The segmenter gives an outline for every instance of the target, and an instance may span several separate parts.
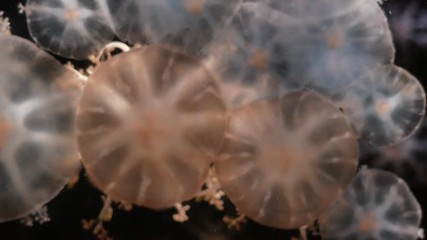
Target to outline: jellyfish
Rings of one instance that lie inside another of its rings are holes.
[[[220,155],[214,165],[218,179],[226,194],[239,210],[243,214],[257,222],[268,226],[286,229],[296,228],[311,224],[336,198],[339,192],[343,190],[355,174],[358,161],[358,144],[350,126],[341,112],[326,99],[310,91],[300,90],[292,92],[280,97],[268,98],[251,103],[233,111],[230,115],[224,143],[220,151]]]
[[[334,101],[348,114],[351,123],[362,140],[381,146],[395,144],[402,141],[416,130],[424,117],[426,102],[424,89],[416,78],[405,70],[394,65],[386,65],[371,70],[364,75],[358,82],[334,97]]]
[[[74,130],[74,112],[76,100],[80,92],[80,85],[75,74],[67,69],[49,55],[36,47],[33,43],[18,37],[5,35],[0,37],[0,70],[1,74],[0,81],[0,194],[0,223],[21,218],[38,209],[55,197],[62,189],[69,179],[79,173],[80,165]]]
[[[114,37],[112,30],[113,23],[105,0],[28,0],[25,7],[29,31],[35,42],[43,48],[53,53],[67,58],[71,58],[81,60],[88,59],[90,55],[97,53],[100,49]]]
[[[261,3],[244,2],[237,12],[235,17],[222,33],[220,38],[214,40],[208,48],[208,57],[204,60],[207,67],[218,76],[219,85],[222,91],[224,100],[229,109],[236,109],[243,105],[267,96],[279,96],[287,91],[300,87],[295,84],[282,80],[287,79],[287,53],[288,49],[294,47],[293,40],[293,35],[297,35],[303,28],[298,22],[282,13],[271,8]],[[288,34],[292,31],[292,35]]]
[[[242,0],[123,0],[119,1],[108,1],[115,24],[115,33],[124,41],[128,41],[132,43],[143,43],[148,42],[165,44],[182,49],[194,54],[201,54],[204,48],[230,20]],[[132,15],[130,20],[128,15]]]
[[[395,175],[386,171],[371,169],[359,172],[349,187],[332,206],[319,218],[319,222],[322,239],[327,240],[356,239],[397,240],[415,240],[418,236],[422,212],[420,206],[406,183]]]
[[[143,47],[117,56],[97,67],[84,90],[77,113],[78,142],[85,169],[92,183],[114,200],[130,203],[155,209],[171,208],[175,204],[192,198],[201,188],[207,176],[208,171],[221,142],[225,127],[225,108],[211,74],[205,69],[199,60],[189,55],[160,46],[153,45]]]
[[[297,18],[305,27],[305,33],[296,35],[293,41],[294,45],[287,51],[289,75],[288,79],[294,82],[300,82],[303,87],[321,92],[327,95],[332,95],[341,91],[359,80],[361,75],[373,68],[385,64],[391,64],[394,60],[395,50],[386,17],[376,1],[369,0],[347,1],[339,1],[342,4],[337,4],[338,1],[307,1],[281,1],[302,4],[304,11],[322,13],[322,9],[327,8],[327,11],[338,11],[334,16],[316,21],[308,21],[302,16]],[[343,5],[352,4],[348,10],[340,12],[339,9],[346,9]],[[354,6],[353,2],[359,2]]]

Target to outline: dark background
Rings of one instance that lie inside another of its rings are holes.
[[[188,213],[190,221],[182,224],[171,220],[175,210],[157,212],[144,208],[136,207],[129,213],[114,206],[114,215],[112,221],[104,225],[114,239],[153,239],[157,240],[176,239],[211,239],[215,240],[228,239],[278,239],[285,240],[298,236],[298,231],[286,231],[268,228],[255,223],[249,220],[239,231],[229,230],[222,219],[225,214],[234,215],[233,205],[226,201],[225,211],[219,212],[206,203],[190,201],[191,209]],[[26,227],[18,221],[0,224],[0,240],[39,239],[96,239],[91,233],[82,229],[81,224],[82,219],[89,219],[96,218],[103,204],[100,192],[92,186],[82,171],[80,180],[74,188],[63,190],[48,206],[48,210],[51,221],[42,225],[36,225],[32,227]],[[427,80],[427,6],[426,1],[404,0],[388,0],[383,6],[393,32],[396,49],[396,64],[405,68],[419,79],[424,85]],[[13,34],[30,39],[25,21],[25,16],[18,14],[17,7],[19,2],[14,0],[0,0],[0,8],[10,20]],[[411,188],[422,206],[427,206],[427,183],[419,180],[408,167],[407,172],[401,170],[400,175],[409,182]],[[415,161],[421,168],[427,166],[427,143],[425,151],[414,155]],[[377,155],[373,154],[362,158],[361,164],[374,165]],[[421,132],[417,137],[424,138],[427,133]],[[75,63],[76,66],[84,66],[88,63]],[[309,239],[319,239],[311,235]],[[64,63],[65,59],[57,58]],[[426,227],[424,219],[422,227]],[[402,169],[407,170],[403,163]]]

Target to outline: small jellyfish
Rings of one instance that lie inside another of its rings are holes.
[[[368,71],[358,82],[334,97],[335,102],[348,114],[351,123],[362,140],[367,141],[375,145],[389,145],[398,143],[402,141],[418,128],[424,116],[426,104],[425,93],[423,88],[417,79],[403,69],[393,65],[385,65]]]
[[[181,48],[189,52],[196,54],[200,54],[202,50],[230,20],[236,10],[239,6],[242,0],[121,0],[119,1],[108,1],[115,24],[115,31],[120,39],[134,43],[143,43],[147,41],[154,43],[159,43]],[[128,18],[131,14],[132,18]]]
[[[62,189],[70,177],[74,177],[80,168],[79,157],[75,140],[74,128],[75,102],[80,92],[81,87],[75,75],[46,53],[39,49],[29,41],[13,36],[0,36],[0,73],[0,172],[0,222],[18,219],[38,209],[55,197]]]
[[[323,98],[309,91],[296,91],[280,97],[260,100],[240,108],[231,113],[225,136],[225,140],[219,158],[214,164],[218,179],[225,192],[241,213],[258,222],[268,226],[286,229],[295,228],[310,224],[335,200],[339,192],[345,188],[355,174],[358,161],[358,143],[352,131],[343,114],[334,106]]]
[[[25,7],[29,31],[35,42],[45,49],[51,52],[67,58],[72,58],[80,60],[88,59],[90,55],[97,53],[100,49],[115,36],[111,29],[113,25],[111,17],[105,0],[28,0]]]
[[[330,209],[326,211],[319,219],[320,231],[323,240],[362,239],[389,240],[415,240],[418,236],[421,217],[421,209],[419,204],[405,182],[393,174],[385,171],[384,170],[363,170],[357,175],[348,188],[333,205]]]
[[[84,166],[91,181],[99,188],[113,199],[156,209],[172,207],[176,203],[191,199],[201,188],[208,174],[208,170],[221,143],[225,127],[225,109],[212,76],[196,58],[158,46],[145,46],[117,56],[97,67],[84,90],[77,115],[78,141]]]
[[[289,80],[295,82],[302,81],[305,88],[316,90],[328,95],[334,94],[355,83],[367,71],[374,67],[384,64],[391,64],[394,60],[395,50],[386,17],[376,1],[370,0],[358,0],[360,3],[350,9],[332,17],[317,21],[303,21],[304,19],[297,18],[304,23],[306,32],[295,36],[293,47],[287,51],[289,75]],[[339,1],[347,3],[337,4],[337,0],[331,1],[303,1],[298,2],[307,2],[307,8],[316,2],[322,2],[323,8],[337,6],[356,1]]]

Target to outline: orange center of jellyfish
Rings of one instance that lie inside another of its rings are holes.
[[[203,1],[205,0],[190,0],[186,5],[187,10],[192,13],[195,14],[199,15],[202,14],[203,10]]]
[[[76,9],[68,9],[65,13],[65,18],[67,21],[68,22],[73,23],[77,21],[79,15],[79,11]]]
[[[169,133],[171,132],[170,129],[165,122],[164,116],[156,111],[150,111],[149,113],[145,114],[139,119],[141,121],[136,121],[133,126],[133,129],[136,135],[138,140],[141,144],[150,148],[154,147],[156,143],[166,138]]]
[[[280,172],[281,173],[285,173],[290,171],[294,171],[298,160],[296,153],[284,147],[274,146],[270,146],[272,147],[267,147],[263,150],[264,152],[262,159],[267,162],[268,167],[266,168],[274,170],[272,169],[274,169]]]
[[[5,120],[0,120],[0,147],[3,147],[8,137],[9,136],[12,129],[12,127],[9,121]]]
[[[368,213],[367,215],[363,217],[359,223],[359,224],[358,228],[360,232],[364,233],[368,233],[377,230],[379,226],[378,227],[378,222],[374,214]]]
[[[384,114],[390,111],[391,106],[390,105],[390,104],[385,101],[381,100],[377,102],[375,106],[376,110],[379,114]]]
[[[267,69],[267,61],[268,57],[266,53],[261,51],[255,51],[250,57],[248,61],[248,64],[253,67],[260,71],[263,71]]]
[[[337,49],[342,47],[344,44],[344,40],[342,35],[342,31],[338,30],[335,30],[327,34],[326,39],[329,48],[333,49]]]

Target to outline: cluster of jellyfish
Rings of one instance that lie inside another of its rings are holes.
[[[263,225],[284,229],[292,229],[312,225],[317,220],[322,239],[400,239],[415,240],[420,232],[421,209],[406,183],[394,174],[380,170],[364,169],[357,172],[359,160],[359,141],[378,146],[387,146],[400,143],[418,128],[424,116],[425,94],[418,80],[405,70],[393,64],[395,51],[387,21],[378,3],[372,0],[106,0],[27,0],[24,8],[30,33],[34,43],[3,31],[0,36],[0,223],[24,217],[53,199],[70,179],[78,173],[82,164],[91,182],[112,200],[155,209],[165,209],[200,195],[211,171],[218,180],[220,188],[243,215]],[[83,74],[61,64],[42,49],[65,58],[80,60],[91,59],[96,63],[93,69]],[[130,48],[119,42],[110,43],[115,36],[135,47]],[[118,47],[124,52],[112,56],[112,49]]]

